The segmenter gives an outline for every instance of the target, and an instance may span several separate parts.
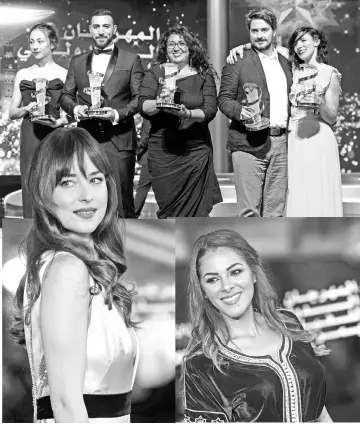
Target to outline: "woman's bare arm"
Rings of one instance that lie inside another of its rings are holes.
[[[45,360],[47,368],[51,403],[56,422],[89,422],[87,412],[83,398],[83,388],[86,366],[86,355],[89,301],[90,301],[88,271],[84,263],[74,256],[67,254],[60,254],[55,257],[42,285],[41,310],[41,333],[44,349]]]
[[[9,110],[9,118],[13,120],[22,118],[27,115],[32,105],[36,105],[36,102],[32,102],[26,106],[21,106],[22,98],[20,88],[20,83],[24,78],[25,70],[21,68],[17,73],[15,78],[12,97]]]

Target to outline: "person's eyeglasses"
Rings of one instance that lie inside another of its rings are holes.
[[[170,50],[174,50],[176,45],[182,50],[184,51],[187,47],[187,44],[185,42],[181,41],[176,43],[174,42],[169,42],[167,45],[167,49]]]

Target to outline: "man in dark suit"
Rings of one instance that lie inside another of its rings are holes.
[[[78,126],[87,130],[104,148],[114,171],[117,188],[119,204],[118,208],[120,216],[127,218],[135,218],[135,211],[133,194],[135,166],[136,133],[133,116],[138,112],[138,95],[144,72],[139,56],[133,53],[121,50],[114,44],[113,39],[117,30],[111,10],[102,9],[94,12],[91,17],[90,32],[94,42],[94,50],[73,57],[71,61],[63,90],[59,102],[64,111],[78,121]],[[88,73],[90,71],[104,74],[101,93],[104,99],[103,109],[107,112],[105,114],[89,118],[87,111],[91,105],[91,96],[83,90],[90,86]]]
[[[227,145],[232,155],[235,179],[235,185],[237,196],[237,216],[267,217],[282,216],[284,212],[287,188],[287,130],[289,114],[289,104],[288,97],[292,82],[292,75],[290,63],[272,47],[272,43],[276,33],[276,16],[267,8],[253,9],[246,15],[246,24],[250,34],[251,49],[244,52],[244,58],[233,64],[228,64],[223,68],[219,95],[218,100],[220,109],[231,121]],[[244,124],[252,118],[251,106],[246,106],[243,102],[246,98],[243,86],[247,83],[253,83],[259,86],[262,92],[262,100],[264,104],[263,117],[269,118],[270,127],[257,131],[249,131]]]

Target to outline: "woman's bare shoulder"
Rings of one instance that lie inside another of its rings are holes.
[[[89,288],[89,272],[87,267],[83,261],[71,253],[65,252],[58,252],[53,257],[48,267],[44,276],[43,285],[49,289],[57,290],[62,290],[75,294],[83,294],[87,292]]]

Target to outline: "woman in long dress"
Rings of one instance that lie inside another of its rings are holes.
[[[54,62],[52,55],[53,50],[57,47],[59,40],[54,25],[47,23],[40,23],[31,28],[29,34],[29,42],[31,54],[37,63],[27,68],[20,69],[17,73],[15,79],[12,99],[9,112],[10,119],[19,119],[23,118],[20,131],[20,165],[22,192],[23,212],[24,218],[32,218],[32,209],[29,197],[25,188],[26,184],[25,177],[34,152],[39,141],[49,134],[55,129],[68,123],[65,113],[61,111],[57,103],[68,71]],[[37,78],[44,78],[48,81],[46,89],[46,95],[49,96],[49,102],[45,107],[45,113],[52,116],[54,120],[38,120],[32,123],[30,113],[36,106],[36,97],[34,97],[36,89],[36,85],[34,81]]]
[[[291,114],[289,122],[288,149],[288,191],[285,215],[289,217],[343,217],[341,173],[338,146],[333,127],[336,121],[341,91],[340,81],[341,75],[338,70],[327,64],[327,41],[323,31],[310,27],[304,26],[294,31],[289,41],[289,49],[277,46],[278,52],[288,58],[293,63],[293,83],[289,97],[291,108]],[[233,63],[238,53],[242,57],[242,48],[252,48],[247,45],[232,49],[227,59],[228,63]]]
[[[293,83],[289,97],[291,104],[291,116],[289,124],[288,153],[288,194],[286,208],[286,217],[343,217],[341,174],[338,145],[333,129],[337,116],[341,89],[340,85],[341,75],[338,70],[327,64],[327,41],[323,31],[309,27],[301,27],[294,32],[289,41],[289,49],[290,57],[293,63]],[[313,85],[313,92],[305,94],[310,80]],[[302,107],[302,103],[311,105]]]
[[[34,221],[26,243],[26,272],[20,283],[15,298],[17,309],[10,332],[19,344],[25,345],[30,363],[34,412],[34,422],[130,422],[131,393],[137,365],[138,346],[133,323],[130,317],[133,291],[126,288],[122,283],[122,276],[126,270],[123,243],[117,215],[117,199],[115,182],[110,164],[100,145],[82,128],[58,129],[37,144],[28,176],[28,188],[34,208]]]
[[[219,230],[201,236],[195,243],[190,256],[189,277],[189,309],[192,327],[191,337],[183,363],[184,422],[332,422],[325,407],[326,389],[325,369],[316,356],[329,353],[324,345],[316,346],[312,344],[313,336],[303,329],[298,319],[292,312],[279,308],[277,296],[270,283],[258,253],[236,232],[229,230]]]
[[[159,207],[158,218],[179,217],[207,217],[214,205],[222,201],[221,193],[214,169],[212,142],[208,124],[215,117],[217,110],[217,100],[215,80],[215,72],[209,62],[204,48],[194,33],[184,26],[175,26],[162,34],[159,44],[156,64],[153,64],[144,77],[139,96],[139,111],[151,124],[148,147],[148,164],[153,190]],[[168,62],[175,65],[176,89],[175,100],[183,106],[180,110],[157,107],[157,99],[162,89],[161,81],[166,80],[165,69]]]

